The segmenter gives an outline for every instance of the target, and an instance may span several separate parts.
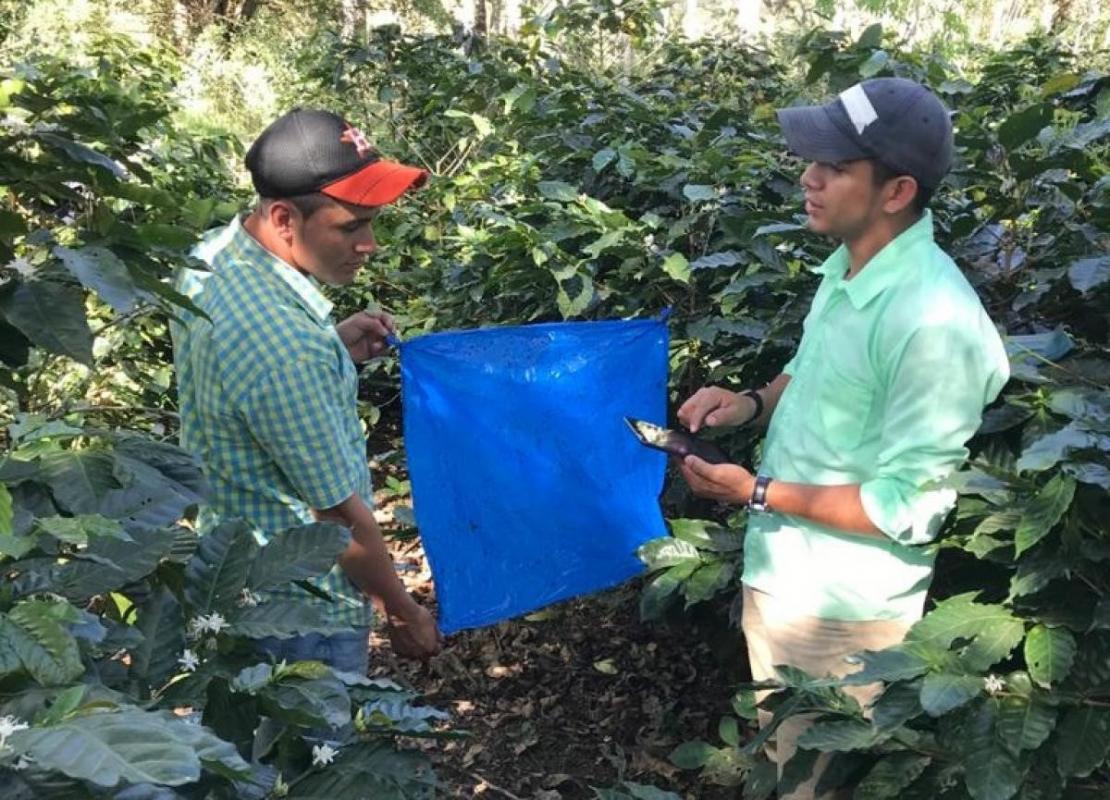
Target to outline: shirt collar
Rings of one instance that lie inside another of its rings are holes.
[[[847,248],[842,244],[816,271],[830,277],[835,283],[835,288],[842,288],[855,308],[859,310],[905,275],[907,267],[904,258],[909,250],[923,242],[934,242],[932,212],[926,209],[921,218],[885,246],[850,280],[843,279],[850,266]]]
[[[321,292],[319,283],[312,277],[304,275],[287,262],[275,255],[258,242],[243,226],[241,218],[237,214],[230,226],[233,245],[240,250],[246,262],[276,276],[291,289],[299,302],[311,315],[321,322],[329,321],[333,305]]]

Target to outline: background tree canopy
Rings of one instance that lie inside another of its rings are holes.
[[[356,1],[0,2],[0,531],[0,792],[6,797],[468,797],[451,775],[436,776],[437,749],[461,732],[397,682],[337,674],[318,664],[268,665],[252,654],[250,639],[320,629],[311,608],[257,602],[257,591],[324,571],[345,544],[345,532],[323,525],[286,531],[262,550],[234,523],[198,541],[188,520],[208,489],[198,465],[178,448],[167,319],[189,303],[165,282],[198,235],[251,201],[241,164],[244,146],[275,114],[297,103],[333,107],[364,127],[390,155],[431,169],[431,185],[380,218],[381,252],[354,288],[334,294],[340,313],[378,303],[396,313],[403,337],[434,330],[549,320],[641,317],[672,307],[672,401],[709,382],[746,388],[773,377],[793,351],[828,243],[804,231],[797,178],[803,165],[786,155],[773,109],[830,94],[866,77],[896,75],[928,82],[954,110],[959,162],[934,201],[938,232],[1007,336],[1015,376],[971,443],[972,461],[953,480],[961,499],[943,534],[929,613],[902,647],[864,657],[864,678],[888,684],[870,722],[831,682],[791,673],[771,702],[779,720],[798,712],[823,714],[786,781],[802,779],[818,750],[837,754],[827,780],[866,798],[1044,798],[1105,796],[1110,774],[1110,399],[1110,85],[1104,4],[668,4],[647,0],[567,0],[532,9],[490,0],[456,10],[431,0],[382,9]],[[647,545],[639,612],[659,634],[695,618],[711,643],[735,625],[743,517],[693,499],[673,480],[663,500],[674,536]],[[713,730],[674,732],[634,769],[592,770],[577,787],[535,797],[694,798],[770,795],[775,778],[757,754],[752,693],[737,682],[715,702]],[[397,363],[384,357],[363,369],[361,403],[397,540],[412,535],[398,431]],[[328,723],[351,723],[329,765],[310,731]],[[756,442],[744,431],[720,437],[737,460],[750,462]]]

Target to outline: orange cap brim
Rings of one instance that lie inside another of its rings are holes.
[[[385,160],[377,160],[356,172],[329,184],[320,190],[323,194],[338,200],[360,206],[383,206],[394,202],[410,188],[417,188],[426,182],[429,173],[425,170]]]

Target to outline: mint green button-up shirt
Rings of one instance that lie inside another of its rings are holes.
[[[198,522],[202,535],[224,519],[240,517],[251,523],[261,544],[282,529],[313,522],[312,509],[331,508],[356,493],[372,506],[372,492],[363,431],[356,412],[357,372],[331,321],[332,305],[321,293],[316,283],[263,248],[235,219],[229,226],[210,233],[196,248],[195,255],[209,264],[211,271],[182,270],[176,284],[209,318],[183,314],[183,322],[171,324],[180,404],[182,446],[200,458],[213,489],[212,501],[202,509]],[[331,604],[292,584],[267,594],[314,604],[329,621],[360,627],[371,624],[373,606],[337,566],[314,582],[337,600]]]
[[[934,242],[931,213],[927,214],[888,245],[851,280],[844,280],[850,266],[848,250],[842,246],[817,270],[823,277],[805,322],[799,350],[783,371],[792,377],[774,413],[765,442],[759,473],[784,481],[821,485],[859,484],[864,511],[886,539],[846,534],[802,518],[773,513],[750,515],[745,542],[744,583],[790,603],[798,614],[838,620],[909,619],[920,617],[935,558],[919,546],[932,540],[955,501],[955,492],[935,485],[962,465],[968,454],[965,444],[979,427],[984,407],[996,398],[1009,376],[1009,363],[1000,337],[972,287],[953,262]]]

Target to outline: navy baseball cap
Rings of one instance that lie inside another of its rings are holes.
[[[355,205],[371,207],[392,203],[408,189],[418,187],[427,180],[428,171],[383,159],[360,130],[333,113],[321,110],[295,108],[277,119],[262,132],[249,149],[245,160],[255,188],[260,196],[273,199],[293,197],[318,192]]]
[[[903,78],[877,78],[857,83],[826,104],[779,109],[777,113],[789,150],[806,159],[833,163],[868,158],[878,160],[897,173],[912,176],[924,187],[935,190],[951,167],[954,149],[953,131],[949,111],[935,94],[920,84]]]

